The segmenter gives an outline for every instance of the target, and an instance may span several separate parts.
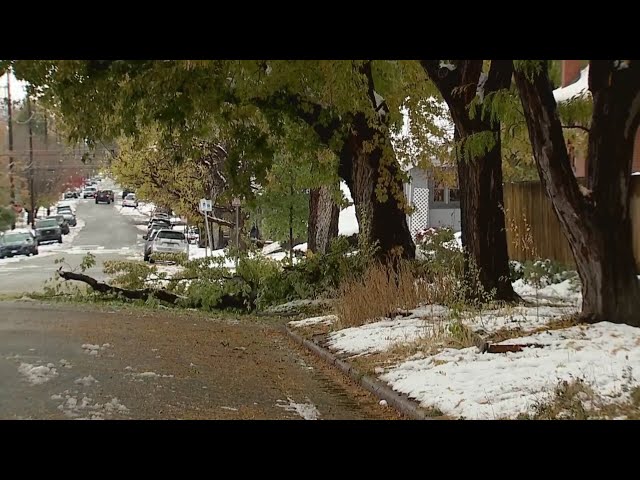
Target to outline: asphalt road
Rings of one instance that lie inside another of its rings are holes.
[[[239,318],[213,318],[201,312],[182,311],[176,312],[65,304],[48,305],[32,301],[0,302],[0,419],[302,419],[313,420],[336,419],[397,419],[398,415],[388,407],[381,406],[373,396],[347,381],[343,376],[291,341],[274,321]]]
[[[55,271],[61,265],[55,264],[56,259],[64,258],[65,262],[71,267],[79,265],[86,253],[90,252],[96,255],[96,266],[84,272],[100,280],[107,280],[101,269],[105,260],[122,260],[136,256],[141,258],[143,243],[141,237],[143,232],[136,227],[136,217],[126,216],[119,213],[121,199],[116,197],[116,204],[95,204],[93,199],[79,199],[76,208],[77,218],[85,224],[78,233],[66,236],[63,244],[45,244],[40,246],[40,255],[32,257],[18,257],[0,260],[0,294],[14,294],[24,292],[41,291],[45,281],[55,276]],[[142,217],[138,217],[138,222],[142,222]],[[74,237],[71,241],[68,237]]]

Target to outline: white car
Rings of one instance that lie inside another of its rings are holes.
[[[82,196],[84,199],[89,198],[94,198],[96,194],[97,190],[95,187],[91,186],[92,187],[88,187],[83,190]]]
[[[184,233],[178,231],[166,229],[161,229],[152,233],[151,237],[147,239],[144,252],[144,261],[148,261],[153,262],[153,254],[169,253],[178,254],[184,254],[188,256],[189,252],[189,245]]]
[[[129,194],[123,199],[122,203],[122,207],[130,207],[137,208],[138,206],[138,202],[136,198],[135,194]]]

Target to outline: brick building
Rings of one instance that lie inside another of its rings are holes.
[[[578,93],[584,89],[588,89],[588,67],[582,68],[585,61],[579,60],[562,60],[561,83],[561,87],[554,92],[557,101],[560,102],[569,98]],[[585,156],[575,152],[573,145],[568,142],[568,148],[574,172],[577,177],[586,177],[586,158]],[[632,172],[640,172],[640,129],[636,131],[633,157]]]

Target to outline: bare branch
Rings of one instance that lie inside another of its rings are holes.
[[[590,129],[581,125],[573,124],[569,125],[562,125],[562,128],[565,129],[580,129],[586,131],[588,134],[590,131]]]

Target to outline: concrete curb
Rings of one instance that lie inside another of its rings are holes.
[[[398,393],[393,390],[384,383],[361,373],[355,368],[348,363],[339,359],[329,351],[295,333],[286,325],[285,329],[290,338],[302,345],[332,365],[335,365],[339,370],[380,399],[385,401],[401,413],[414,420],[436,420],[436,418],[430,417],[420,408],[418,404],[410,400],[405,396]]]

